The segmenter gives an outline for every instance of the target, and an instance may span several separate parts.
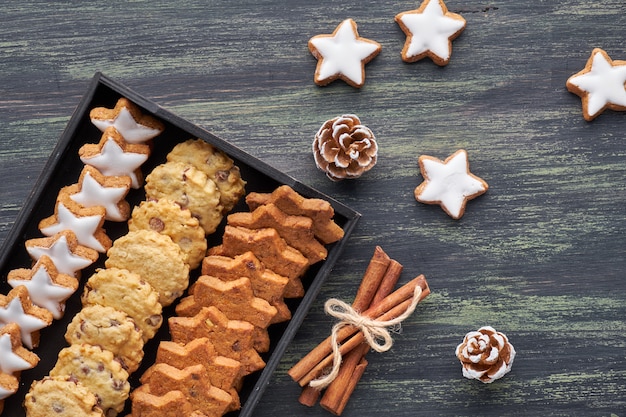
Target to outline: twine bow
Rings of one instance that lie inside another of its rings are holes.
[[[322,389],[328,386],[338,375],[342,360],[342,356],[340,350],[340,345],[337,339],[338,331],[343,327],[349,325],[357,327],[363,334],[369,346],[374,350],[378,352],[386,352],[393,346],[393,340],[390,334],[390,329],[396,332],[399,331],[399,325],[412,314],[420,300],[420,296],[422,292],[422,288],[418,285],[415,289],[411,303],[405,311],[399,316],[393,319],[384,321],[369,318],[360,314],[348,304],[338,299],[330,299],[325,302],[325,312],[339,320],[332,328],[331,339],[331,343],[333,351],[333,365],[331,371],[326,375],[311,381],[309,384],[312,388]]]

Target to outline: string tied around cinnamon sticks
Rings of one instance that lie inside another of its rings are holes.
[[[331,337],[331,341],[333,356],[333,365],[331,371],[327,374],[311,381],[309,384],[312,388],[321,389],[325,388],[334,381],[339,373],[342,360],[342,356],[338,339],[338,334],[341,328],[345,326],[351,325],[361,331],[368,345],[375,351],[380,353],[388,351],[393,346],[393,339],[390,333],[390,329],[397,331],[399,325],[413,313],[421,299],[422,288],[416,285],[411,302],[404,312],[395,318],[388,320],[383,320],[373,319],[360,314],[352,307],[343,301],[336,299],[329,299],[325,304],[325,312],[339,320],[332,328]]]

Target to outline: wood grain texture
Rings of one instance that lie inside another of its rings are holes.
[[[427,61],[405,65],[399,56],[405,37],[392,19],[397,13],[418,7],[418,1],[333,1],[132,1],[119,5],[101,0],[56,2],[4,0],[0,13],[0,241],[5,237],[91,77],[98,70],[304,182],[340,200],[363,214],[357,230],[280,366],[255,415],[325,416],[321,407],[306,408],[297,404],[298,386],[287,378],[285,371],[328,333],[333,322],[322,313],[325,299],[336,296],[350,302],[376,244],[404,265],[403,282],[423,272],[433,291],[402,328],[390,353],[368,355],[369,365],[343,416],[490,415],[626,415],[626,114],[608,111],[590,124],[582,119],[580,99],[565,90],[565,79],[582,68],[594,47],[604,48],[613,59],[625,59],[626,6],[622,0],[539,0],[447,1],[448,8],[466,17],[468,29],[454,42],[451,63],[442,69]],[[310,148],[314,133],[325,120],[344,113],[355,113],[376,134],[381,151],[378,165],[358,181],[333,183],[315,168]],[[360,91],[338,82],[322,88],[313,85],[315,61],[305,46],[310,36],[331,32],[341,20],[351,17],[357,22],[360,35],[382,43],[382,53],[366,66],[366,84]],[[461,147],[468,151],[472,171],[490,184],[488,193],[469,203],[464,218],[454,222],[437,207],[415,203],[412,190],[421,182],[416,158],[423,153],[443,159]],[[507,334],[518,352],[511,374],[489,386],[464,379],[453,351],[466,332],[488,324]]]

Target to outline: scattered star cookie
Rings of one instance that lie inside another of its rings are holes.
[[[461,15],[449,12],[443,0],[425,0],[418,9],[404,12],[395,16],[395,20],[407,37],[401,55],[404,62],[415,62],[428,56],[437,65],[444,66],[449,63],[452,51],[452,41],[462,33],[466,26],[466,21]]]
[[[415,189],[414,194],[417,201],[428,204],[438,204],[452,218],[459,219],[463,216],[467,201],[479,196],[487,191],[488,185],[484,180],[470,173],[467,152],[463,150],[458,150],[444,161],[425,155],[419,157],[419,165],[424,181]]]
[[[159,135],[164,129],[163,124],[158,120],[148,115],[144,115],[138,107],[126,98],[120,98],[113,109],[109,109],[105,107],[98,107],[91,110],[90,115],[91,122],[99,129],[104,132],[108,128],[112,126],[120,133],[126,142],[134,144],[144,143]]]
[[[65,309],[65,301],[75,292],[78,287],[78,280],[72,276],[58,272],[52,260],[44,254],[35,264],[31,269],[22,268],[9,271],[7,281],[11,287],[15,288],[21,285],[25,286],[28,290],[31,299],[34,304],[38,306],[46,309],[52,313],[54,319],[62,319]]]
[[[131,179],[131,184],[132,188],[137,189],[141,187],[143,178],[140,167],[148,158],[150,151],[150,146],[143,144],[130,144],[126,142],[121,134],[113,127],[108,127],[104,132],[98,144],[85,144],[79,150],[79,157],[84,164],[93,166],[106,176],[129,176]]]
[[[32,349],[39,345],[39,331],[44,328],[50,325],[53,319],[52,314],[48,310],[34,305],[25,286],[19,286],[14,288],[6,295],[0,295],[0,329],[11,323],[15,323],[19,326],[22,342],[27,348]]]
[[[626,111],[626,60],[612,60],[606,52],[599,48],[595,48],[587,62],[584,69],[570,77],[566,83],[567,90],[582,98],[582,109],[584,120],[591,121],[607,109],[619,111]]]
[[[45,255],[49,257],[53,262],[58,272],[78,277],[81,270],[91,265],[97,260],[99,256],[97,251],[88,247],[79,244],[78,240],[74,232],[70,230],[64,230],[49,237],[42,238],[30,239],[25,242],[26,249],[31,258],[36,261]]]
[[[67,193],[70,199],[84,207],[89,207],[100,206],[105,208],[105,220],[120,222],[129,219],[130,209],[128,202],[124,199],[130,190],[131,182],[130,176],[105,176],[92,166],[86,165],[83,169],[80,175],[79,182],[61,189],[60,193]]]
[[[365,81],[365,65],[380,53],[382,47],[379,43],[359,36],[356,23],[351,19],[345,19],[331,35],[325,34],[312,37],[308,43],[309,50],[318,61],[314,77],[314,82],[321,87],[335,80],[340,79],[352,86],[358,88],[362,87]]]

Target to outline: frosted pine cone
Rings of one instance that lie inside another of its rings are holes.
[[[312,146],[315,160],[317,167],[326,173],[329,178],[334,181],[357,178],[370,169],[376,164],[378,147],[373,132],[361,123],[357,116],[348,114],[326,121],[317,132]]]
[[[467,333],[462,343],[456,347],[456,355],[461,362],[463,369],[463,376],[470,379],[477,379],[485,383],[490,383],[500,378],[510,371],[516,353],[514,348],[509,342],[506,336],[489,326],[484,326],[476,331]]]

